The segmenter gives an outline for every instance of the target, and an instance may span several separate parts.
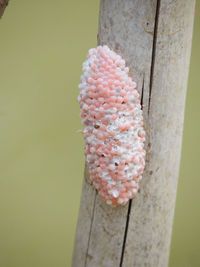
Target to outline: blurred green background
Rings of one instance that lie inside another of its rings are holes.
[[[79,115],[79,107],[77,101],[79,79],[81,72],[81,65],[89,48],[96,47],[99,1],[87,0],[83,1],[23,0],[11,0],[0,22],[0,175],[0,267],[70,267],[73,244],[79,205],[84,165],[83,144],[82,136],[77,131],[81,126]],[[200,195],[200,181],[199,166],[200,140],[199,104],[200,94],[200,1],[197,0],[188,91],[187,96],[181,166],[171,250],[170,267],[200,267],[200,215],[199,211]]]

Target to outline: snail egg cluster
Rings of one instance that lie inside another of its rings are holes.
[[[81,76],[80,91],[78,98],[80,104],[81,112],[82,122],[85,127],[83,131],[85,142],[85,152],[87,165],[92,183],[106,203],[113,206],[124,205],[135,195],[138,190],[138,184],[142,176],[145,164],[145,152],[144,148],[145,134],[143,127],[143,119],[139,96],[136,88],[136,84],[129,75],[129,69],[125,65],[125,61],[107,46],[99,46],[96,48],[90,49],[88,53],[87,60],[82,64],[83,75]]]

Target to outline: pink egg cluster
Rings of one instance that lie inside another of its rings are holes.
[[[107,204],[114,206],[121,205],[125,205],[129,199],[133,198],[138,190],[138,183],[142,176],[145,164],[145,152],[144,148],[145,134],[143,127],[143,117],[138,93],[136,89],[136,83],[129,77],[129,69],[125,65],[125,61],[107,46],[100,46],[89,50],[87,59],[82,66],[83,73],[79,87],[80,91],[78,98],[80,104],[81,112],[82,122],[85,127],[83,133],[85,141],[85,153],[90,175],[93,184]]]

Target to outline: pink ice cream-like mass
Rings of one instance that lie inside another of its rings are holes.
[[[83,75],[81,76],[80,91],[78,98],[78,102],[80,103],[82,122],[85,127],[83,131],[85,142],[85,152],[87,165],[92,183],[106,203],[113,206],[124,205],[138,192],[138,184],[141,179],[145,164],[145,152],[144,148],[145,134],[143,126],[143,118],[139,95],[136,89],[136,84],[129,75],[129,68],[125,66],[125,61],[107,46],[99,46],[96,48],[90,49],[88,53],[87,60],[82,64]]]

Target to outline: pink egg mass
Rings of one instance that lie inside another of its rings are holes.
[[[85,142],[85,152],[87,165],[92,183],[106,203],[113,206],[124,205],[138,192],[138,184],[141,179],[145,164],[145,152],[144,148],[145,134],[143,126],[143,118],[139,95],[136,89],[136,84],[129,75],[129,69],[125,65],[125,61],[107,46],[99,46],[96,48],[90,49],[88,53],[87,60],[82,64],[83,75],[81,76],[80,91],[78,98],[80,104],[81,112],[82,122],[85,127],[83,131]]]

